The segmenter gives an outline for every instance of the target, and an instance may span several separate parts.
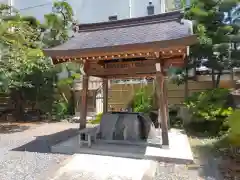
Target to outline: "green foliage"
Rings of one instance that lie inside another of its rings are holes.
[[[170,107],[169,108],[169,114],[170,126],[174,128],[181,128],[183,127],[183,123],[182,119],[178,117],[178,113],[180,109],[178,106],[172,106]]]
[[[239,66],[239,60],[240,52],[237,47],[237,43],[239,43],[239,27],[233,22],[233,18],[232,13],[235,8],[239,2],[239,0],[224,0],[220,1],[210,0],[200,0],[196,1],[193,1],[191,7],[185,13],[185,18],[193,21],[193,29],[194,33],[198,36],[199,43],[194,45],[190,49],[190,55],[196,60],[195,65],[201,63],[202,59],[209,59],[204,65],[211,69],[212,69],[212,73],[217,73],[218,75],[216,79],[215,76],[212,76],[213,87],[218,87],[221,75],[223,70],[228,70],[235,66]],[[234,43],[234,48],[230,43]]]
[[[40,41],[39,37],[40,33],[36,27],[37,26],[32,26],[30,22],[22,19],[20,15],[16,14],[13,19],[6,19],[4,14],[0,14],[0,45],[1,49],[0,74],[1,79],[5,79],[0,83],[2,84],[1,89],[4,91],[9,91],[12,89],[18,89],[28,87],[28,88],[33,86],[30,81],[26,81],[27,77],[32,75],[32,73],[36,70],[44,72],[49,64],[47,59],[44,57],[42,52],[39,47]],[[11,8],[5,5],[1,5],[2,9],[3,7],[7,10]]]
[[[231,144],[235,146],[240,146],[240,110],[238,109],[234,111],[232,115],[228,118],[228,124],[230,128],[228,136],[229,139]]]
[[[61,44],[65,42],[69,39],[69,31],[74,23],[73,14],[74,16],[73,11],[70,5],[65,1],[55,1],[53,5],[53,12],[50,13],[45,15],[45,25],[47,29],[44,33],[43,41],[46,45],[48,47],[53,47],[57,45]]]
[[[98,115],[97,113],[96,119],[89,122],[92,124],[100,124],[103,114],[104,113],[99,113]]]
[[[153,106],[153,96],[151,92],[149,92],[149,91],[146,86],[138,90],[134,96],[132,104],[133,111],[136,112],[141,112],[148,113],[152,110]]]
[[[173,68],[169,68],[168,71],[168,78],[171,82],[175,84],[180,85],[184,83],[186,78],[186,75],[183,69],[177,68],[171,67]]]
[[[69,33],[71,29],[74,22],[75,22],[73,18],[73,11],[70,5],[65,1],[56,1],[53,5],[53,11],[50,13],[45,15],[45,25],[46,29],[43,36],[43,41],[46,47],[53,47],[57,45],[59,45],[65,42],[69,39],[71,35]],[[74,92],[70,90],[72,89],[74,84],[74,80],[79,79],[80,77],[80,71],[79,73],[80,68],[78,64],[74,63],[63,63],[65,64],[61,64],[56,67],[59,71],[59,72],[63,72],[63,71],[67,72],[67,77],[66,77],[62,79],[57,79],[57,86],[58,92],[64,96],[65,94],[61,90],[62,88],[67,89],[63,87],[65,87],[69,88],[71,94],[69,99],[68,100],[64,97],[62,98],[66,100],[66,103],[69,103],[69,110],[70,114],[74,115]]]
[[[62,101],[58,100],[60,101],[55,101],[53,105],[53,110],[52,108],[53,112],[52,111],[53,118],[54,116],[56,120],[60,120],[64,118],[65,118],[68,113],[68,104],[64,101]]]
[[[32,17],[21,16],[18,12],[7,5],[0,4],[0,65],[0,91],[4,92],[9,94],[15,107],[18,109],[17,119],[23,116],[25,104],[30,103],[33,108],[40,108],[43,113],[52,113],[52,107],[58,116],[62,116],[63,113],[67,113],[64,103],[59,102],[59,97],[55,97],[56,88],[57,81],[56,75],[59,72],[57,68],[53,67],[49,58],[44,57],[41,49],[44,47],[51,47],[63,43],[69,38],[68,34],[73,20],[73,12],[71,7],[66,1],[59,1],[54,3],[54,12],[46,16],[46,24],[41,24],[36,18]],[[71,74],[65,82],[69,82],[70,77],[71,79],[70,84],[73,84],[73,80],[78,77],[77,72]],[[14,15],[10,15],[10,8]],[[58,102],[53,105],[53,101]]]
[[[217,89],[207,90],[203,92],[198,92],[193,94],[187,99],[186,99],[184,103],[188,109],[192,117],[192,121],[191,123],[187,125],[186,130],[189,132],[194,132],[205,133],[205,135],[212,136],[220,135],[228,130],[228,125],[226,125],[226,118],[232,114],[233,110],[232,108],[227,106],[228,101],[229,91],[228,89],[223,89],[219,88]]]
[[[230,107],[226,107],[226,105],[229,93],[229,90],[225,89],[218,88],[218,89],[209,90],[202,92],[197,92],[193,94],[187,99],[186,99],[184,103],[189,110],[192,115],[193,120],[196,121],[201,121],[205,120],[210,121],[218,120],[219,118],[223,119],[228,116],[232,114],[232,108]]]

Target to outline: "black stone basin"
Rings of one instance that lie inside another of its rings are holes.
[[[149,139],[153,139],[156,138],[156,131],[153,123],[150,118],[142,113],[122,112],[110,112],[103,115],[100,124],[99,133],[98,135],[99,139],[106,140],[136,141],[141,141]]]

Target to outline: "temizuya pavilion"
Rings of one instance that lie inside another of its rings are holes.
[[[62,63],[72,61],[83,64],[84,68],[82,96],[80,111],[81,116],[80,123],[80,130],[86,127],[87,104],[88,86],[88,77],[93,76],[103,78],[104,114],[108,111],[108,79],[148,76],[156,77],[156,81],[158,85],[157,89],[159,109],[159,120],[161,124],[162,132],[162,145],[169,146],[168,134],[167,105],[165,75],[166,69],[172,66],[183,66],[188,54],[188,46],[194,44],[197,40],[196,36],[192,34],[192,28],[190,23],[182,19],[182,15],[181,10],[167,13],[143,17],[98,23],[77,25],[75,28],[76,34],[68,42],[53,48],[44,50],[45,54],[51,57],[54,64]]]

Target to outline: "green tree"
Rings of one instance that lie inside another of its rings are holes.
[[[0,44],[1,48],[0,61],[0,85],[1,91],[6,93],[10,95],[12,102],[15,107],[13,107],[14,111],[15,119],[18,120],[24,120],[24,108],[26,104],[26,96],[29,97],[32,89],[36,88],[36,82],[45,78],[50,79],[44,76],[51,71],[52,66],[49,59],[45,58],[41,50],[42,44],[41,39],[42,29],[39,23],[33,18],[20,16],[15,10],[13,15],[8,13],[11,7],[0,3]],[[37,78],[32,78],[37,76],[35,75],[38,74]],[[40,85],[43,87],[44,83]]]
[[[72,26],[75,21],[74,20],[74,16],[72,7],[65,1],[55,1],[53,5],[53,11],[50,13],[45,15],[45,20],[46,32],[45,30],[43,41],[46,47],[53,47],[61,44],[69,40]]]
[[[218,87],[223,70],[230,70],[233,66],[237,66],[239,63],[238,59],[240,56],[239,50],[231,48],[231,42],[239,42],[239,26],[230,22],[226,24],[226,17],[238,4],[239,0],[224,0],[220,1],[210,0],[199,0],[193,2],[191,6],[185,13],[185,18],[193,21],[194,25],[194,33],[198,34],[199,43],[191,47],[191,55],[196,61],[196,65],[204,59],[208,60],[205,65],[212,70],[212,80],[214,88]],[[214,75],[217,74],[217,77]]]
[[[43,41],[47,48],[48,47],[53,47],[61,44],[65,42],[71,38],[72,36],[72,26],[77,22],[74,20],[74,16],[72,7],[65,1],[58,1],[53,3],[53,11],[50,13],[45,15],[45,27],[47,27],[45,32],[44,35]],[[73,115],[75,111],[74,106],[74,90],[73,92],[74,80],[81,78],[80,77],[80,71],[81,65],[73,63],[65,63],[63,64],[57,65],[59,72],[64,71],[68,72],[67,73],[67,77],[62,79],[58,79],[57,85],[59,94],[62,94],[62,99],[68,104],[69,112],[69,113]],[[71,93],[70,99],[66,99],[63,91],[61,91],[61,90],[63,86],[68,87],[70,90],[70,95]]]
[[[232,22],[235,24],[240,25],[240,6],[235,7],[233,10],[232,9],[230,16],[231,14],[232,20]]]

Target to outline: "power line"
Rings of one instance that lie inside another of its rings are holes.
[[[48,5],[52,5],[52,2],[50,2],[48,3],[42,4],[34,6],[27,7],[25,8],[19,9],[19,11],[31,9],[39,7],[47,6]]]

